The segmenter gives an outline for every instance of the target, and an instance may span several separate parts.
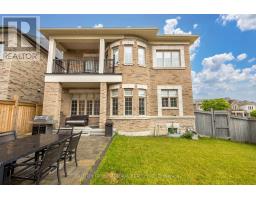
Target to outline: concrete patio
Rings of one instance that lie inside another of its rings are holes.
[[[77,185],[84,184],[87,175],[90,170],[94,165],[106,148],[111,140],[111,138],[110,137],[100,136],[82,136],[79,143],[78,150],[78,167],[76,167],[74,160],[70,161],[67,162],[67,171],[68,175],[66,178],[64,175],[63,162],[61,162],[60,170],[61,180],[61,184],[64,185]],[[48,175],[45,179],[41,181],[40,185],[54,185],[58,184],[56,172],[56,169],[55,171]],[[24,181],[26,182],[18,183],[19,184],[31,184],[31,181]]]

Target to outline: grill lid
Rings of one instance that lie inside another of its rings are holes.
[[[35,116],[33,122],[36,123],[34,122],[47,123],[53,123],[53,121],[52,116],[44,115],[40,115],[42,116]]]

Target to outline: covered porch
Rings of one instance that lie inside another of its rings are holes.
[[[52,83],[45,82],[45,91],[43,109],[43,115],[48,115],[53,116],[55,123],[55,128],[61,127],[65,127],[65,119],[68,117],[78,115],[88,115],[88,126],[80,127],[80,128],[84,133],[87,130],[93,129],[104,130],[106,120],[107,116],[107,82],[95,83],[74,83],[68,82],[56,83]]]

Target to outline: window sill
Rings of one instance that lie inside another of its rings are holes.
[[[162,107],[162,109],[167,110],[178,110],[180,108],[176,107]]]
[[[99,117],[99,115],[89,115],[89,117]]]
[[[146,65],[138,64],[139,67],[143,67],[146,68]]]
[[[135,64],[132,63],[130,64],[122,64],[125,66],[133,66]]]
[[[162,70],[183,70],[187,68],[188,67],[153,67],[153,69]]]

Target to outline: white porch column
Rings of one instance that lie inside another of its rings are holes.
[[[99,54],[99,73],[104,73],[104,65],[105,51],[105,41],[104,39],[100,39],[100,43]]]
[[[56,51],[56,43],[54,39],[50,37],[49,40],[49,45],[48,56],[47,69],[47,73],[52,73],[53,69],[53,59],[55,59]]]

